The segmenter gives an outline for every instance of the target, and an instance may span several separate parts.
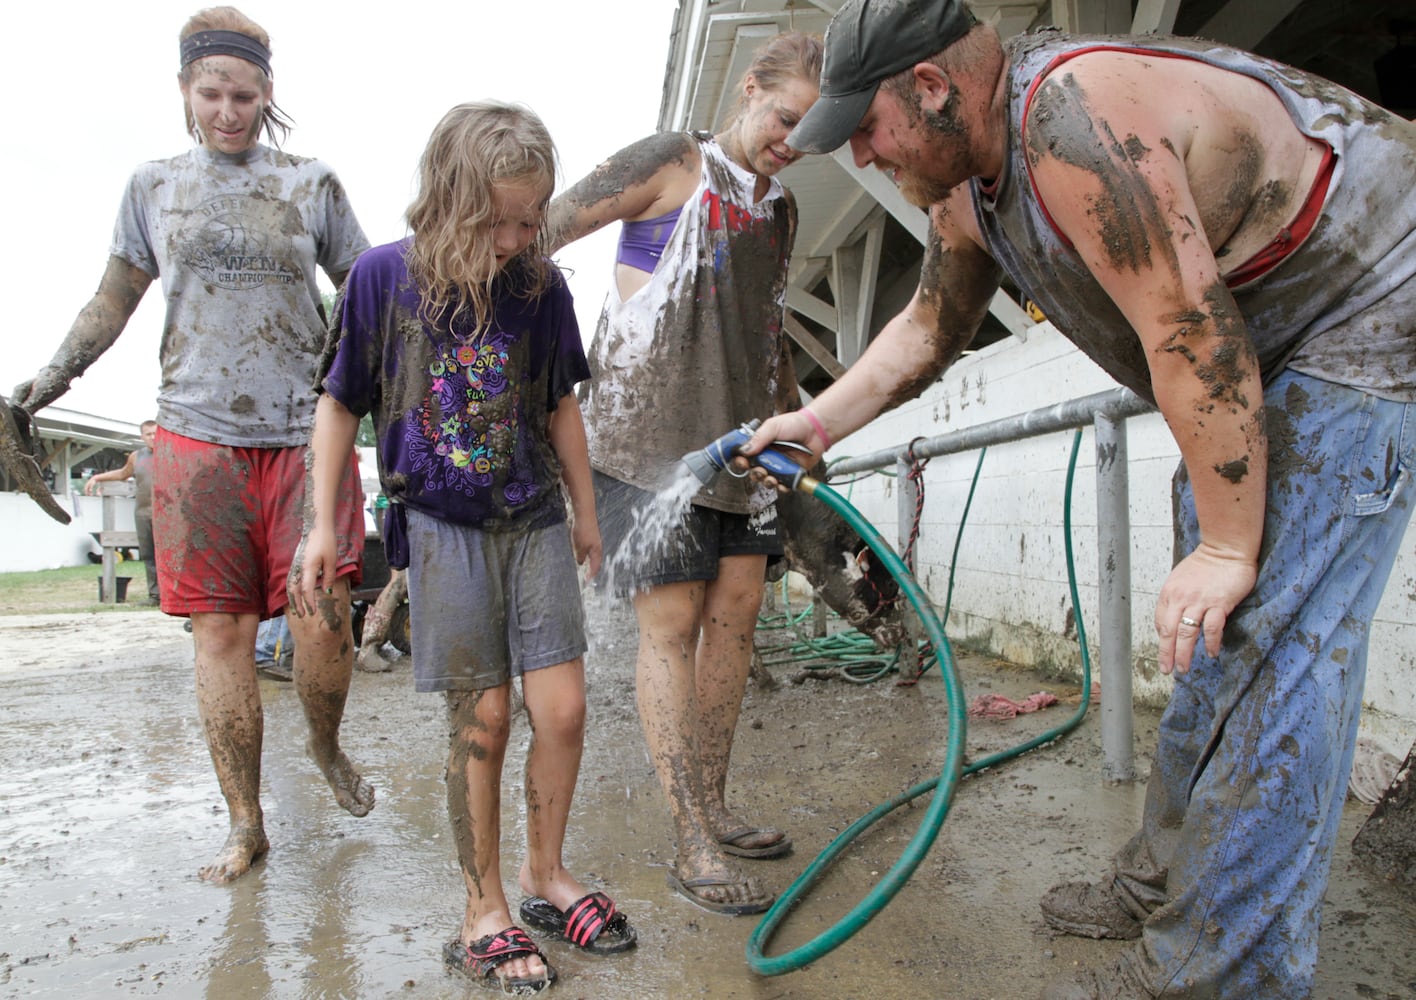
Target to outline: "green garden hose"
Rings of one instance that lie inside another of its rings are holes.
[[[955,788],[964,775],[977,773],[1058,738],[1080,724],[1090,704],[1091,670],[1077,587],[1071,540],[1071,491],[1082,432],[1075,432],[1067,474],[1064,504],[1064,538],[1069,585],[1076,618],[1083,671],[1083,692],[1079,708],[1068,721],[1024,743],[962,766],[966,729],[966,707],[948,639],[928,599],[904,563],[874,527],[836,491],[814,479],[803,477],[796,488],[820,499],[849,522],[894,577],[920,617],[933,649],[946,694],[949,734],[944,763],[939,777],[915,786],[878,805],[836,837],[769,909],[746,943],[748,966],[759,975],[772,976],[796,970],[839,947],[879,913],[907,882],[932,845],[948,813]],[[932,789],[935,793],[916,834],[912,837],[901,856],[869,893],[837,923],[806,943],[782,955],[769,958],[764,950],[778,926],[849,844],[887,814]]]

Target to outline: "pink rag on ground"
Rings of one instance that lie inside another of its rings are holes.
[[[1011,719],[1020,714],[1031,713],[1058,703],[1057,696],[1047,692],[1038,692],[1019,702],[999,694],[988,694],[977,697],[970,705],[967,711],[968,716],[974,718],[1001,719]]]

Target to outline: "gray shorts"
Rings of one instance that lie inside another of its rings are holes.
[[[656,495],[594,470],[593,479],[605,564],[596,580],[597,587],[608,587],[620,598],[638,591],[669,583],[717,579],[720,558],[738,555],[780,556],[783,551],[775,505],[753,515],[733,514],[693,504],[682,521],[657,542],[637,536],[636,525],[644,522],[635,512],[655,502]]]
[[[483,690],[507,683],[512,676],[580,658],[587,649],[579,576],[566,522],[528,531],[486,532],[444,521],[408,508],[407,513],[410,562],[407,574],[413,668],[416,691]]]

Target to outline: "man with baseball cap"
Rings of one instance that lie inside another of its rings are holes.
[[[779,440],[801,441],[817,452],[931,385],[971,341],[1005,272],[1073,343],[1121,383],[1158,405],[1182,453],[1175,481],[1177,560],[1155,603],[1158,664],[1176,683],[1160,727],[1142,826],[1101,881],[1057,886],[1042,901],[1048,924],[1070,933],[1138,940],[1109,965],[1051,984],[1047,997],[1304,998],[1312,993],[1320,913],[1354,748],[1371,621],[1411,514],[1416,443],[1416,126],[1327,81],[1225,46],[1181,38],[1085,38],[1047,31],[1002,41],[956,0],[847,0],[828,27],[820,98],[787,140],[794,148],[822,153],[849,142],[856,165],[883,169],[931,219],[918,291],[850,370],[806,409],[766,420],[745,451]]]

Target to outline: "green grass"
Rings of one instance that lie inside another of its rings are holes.
[[[120,612],[152,610],[152,606],[142,603],[146,596],[145,566],[139,561],[125,561],[118,564],[117,575],[131,577],[127,591],[127,601],[119,604],[103,604],[99,602],[98,581],[103,572],[100,564],[30,572],[0,573],[0,615],[89,612]]]

